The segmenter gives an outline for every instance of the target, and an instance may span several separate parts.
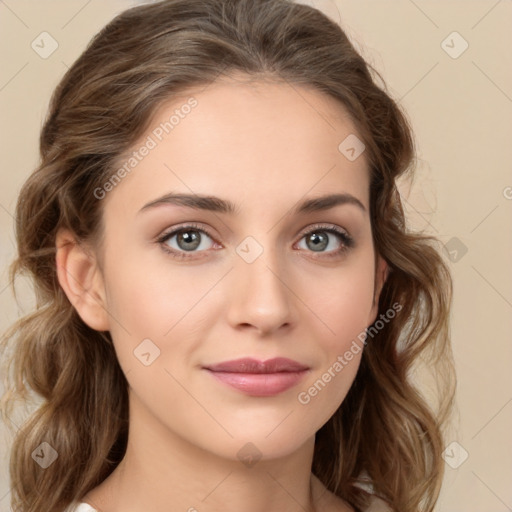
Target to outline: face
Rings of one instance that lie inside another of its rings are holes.
[[[232,460],[246,443],[252,442],[267,459],[284,455],[306,443],[340,406],[356,375],[362,352],[361,334],[378,313],[375,298],[381,285],[375,258],[369,213],[369,174],[364,154],[353,160],[337,148],[343,140],[358,133],[341,104],[313,89],[272,82],[243,82],[225,79],[161,107],[134,151],[118,181],[104,186],[104,243],[100,262],[108,325],[119,361],[129,383],[131,415],[143,417],[168,435]],[[282,365],[220,364],[247,357],[260,362],[282,357]],[[321,203],[310,200],[338,193],[337,200]]]

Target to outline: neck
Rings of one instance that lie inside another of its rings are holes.
[[[108,478],[84,497],[84,501],[102,512],[141,512],[149,510],[156,512],[182,511],[195,512],[219,511],[232,512],[243,510],[247,512],[314,512],[325,489],[311,473],[314,445],[314,437],[309,439],[295,451],[285,456],[271,459],[251,457],[251,449],[247,447],[248,457],[232,458],[223,457],[192,444],[167,428],[153,416],[146,416],[140,408],[136,414],[131,414],[129,436],[125,457]]]

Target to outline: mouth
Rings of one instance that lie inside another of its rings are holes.
[[[237,359],[203,367],[208,372],[219,381],[245,394],[252,396],[274,396],[285,391],[298,384],[309,371],[309,367],[287,358],[276,358],[265,361],[260,361],[250,358]]]

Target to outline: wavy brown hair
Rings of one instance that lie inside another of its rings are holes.
[[[56,231],[68,227],[80,241],[101,243],[102,202],[93,193],[113,175],[120,159],[144,133],[159,106],[191,88],[214,82],[220,76],[241,72],[250,79],[264,78],[297,86],[309,86],[338,100],[348,111],[366,147],[365,153],[371,178],[370,199],[372,231],[376,252],[386,260],[391,271],[379,299],[380,315],[399,302],[402,312],[380,329],[365,348],[355,381],[341,406],[317,433],[312,470],[327,488],[363,512],[373,493],[398,512],[432,511],[439,494],[443,475],[443,426],[452,406],[455,385],[449,335],[449,315],[452,296],[451,276],[434,237],[408,229],[395,180],[412,172],[415,161],[414,139],[407,117],[389,94],[381,76],[355,49],[340,26],[312,7],[285,0],[168,0],[124,10],[97,34],[56,87],[40,137],[40,163],[21,188],[16,211],[17,259],[11,264],[11,286],[20,274],[33,279],[37,304],[35,310],[12,325],[1,340],[7,388],[1,402],[4,418],[12,420],[12,406],[17,398],[28,404],[30,393],[42,400],[15,433],[10,460],[13,512],[60,512],[101,483],[125,456],[128,428],[128,385],[117,359],[109,332],[96,332],[83,322],[59,285],[56,272]],[[439,391],[427,400],[413,381],[418,362],[431,369]],[[45,441],[58,453],[58,461],[45,470],[34,462],[33,451]]]

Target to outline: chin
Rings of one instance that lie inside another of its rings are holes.
[[[299,435],[294,435],[298,432],[291,433],[289,429],[279,426],[272,432],[267,428],[258,429],[253,426],[252,428],[242,428],[238,431],[229,430],[233,438],[227,435],[203,440],[202,444],[202,448],[220,457],[232,460],[238,460],[250,467],[258,461],[273,460],[289,456],[298,450],[311,439],[314,443],[314,432],[309,435],[303,432]]]

